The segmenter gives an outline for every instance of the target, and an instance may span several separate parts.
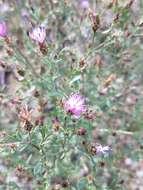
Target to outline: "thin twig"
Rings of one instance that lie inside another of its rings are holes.
[[[115,130],[111,131],[107,129],[97,129],[99,132],[110,133],[114,132],[118,134],[128,135],[132,135],[130,136],[134,135],[134,132],[127,131],[121,130]]]

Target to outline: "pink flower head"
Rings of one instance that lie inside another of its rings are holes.
[[[79,118],[83,112],[84,113],[86,110],[85,101],[84,97],[83,97],[79,94],[75,93],[77,94],[74,94],[70,95],[70,96],[64,103],[64,107],[66,110],[66,111],[71,113],[75,118]]]
[[[36,41],[40,43],[41,44],[45,41],[46,35],[46,29],[44,27],[40,26],[36,28],[35,28],[31,31],[29,32],[29,36],[31,39]]]
[[[84,9],[88,9],[89,7],[89,1],[87,0],[81,0],[81,7]]]
[[[100,155],[105,155],[105,156],[109,154],[111,150],[112,149],[108,146],[103,146],[99,144],[97,145],[96,146],[96,153]]]
[[[7,26],[5,22],[3,21],[1,22],[0,23],[0,37],[5,37],[7,34]]]

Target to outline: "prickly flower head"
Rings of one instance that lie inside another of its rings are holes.
[[[45,41],[46,35],[46,29],[44,27],[40,26],[36,28],[35,28],[29,32],[29,36],[31,39],[36,41],[41,44]]]
[[[86,110],[85,101],[84,97],[79,94],[75,93],[77,94],[74,94],[70,95],[68,99],[64,102],[64,108],[65,108],[67,112],[71,113],[75,118],[79,118],[83,112],[84,113]]]

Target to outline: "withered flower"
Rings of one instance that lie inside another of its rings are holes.
[[[19,117],[22,128],[23,126],[25,130],[30,131],[32,131],[30,130],[34,127],[32,123],[32,110],[27,107],[29,106],[26,105],[20,110]]]
[[[109,75],[109,77],[105,80],[104,85],[106,86],[108,86],[113,82],[111,81],[115,81],[117,77],[116,78],[116,74],[113,74]]]
[[[99,29],[100,25],[100,20],[99,15],[95,15],[92,11],[91,13],[90,11],[89,16],[92,26],[92,30],[93,28],[94,33]]]

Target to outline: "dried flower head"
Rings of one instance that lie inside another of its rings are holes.
[[[5,22],[3,21],[1,22],[0,23],[0,37],[5,37],[7,34],[7,26]]]
[[[100,19],[99,15],[95,14],[94,12],[90,11],[89,13],[89,17],[91,21],[93,32],[94,30],[94,33],[99,29],[100,25]]]
[[[77,135],[82,136],[86,135],[87,131],[84,127],[80,127],[77,132]]]
[[[105,80],[104,84],[105,86],[109,86],[112,82],[116,80],[117,76],[116,78],[116,74],[111,74],[111,76],[110,74],[106,80]]]
[[[46,44],[42,43],[41,45],[40,43],[40,50],[43,55],[47,55],[48,51],[48,48]]]
[[[53,128],[55,132],[59,131],[61,126],[60,127],[60,122],[58,118],[59,117],[55,117],[52,119],[53,127]]]
[[[65,108],[67,112],[71,113],[75,118],[79,118],[81,115],[82,114],[86,111],[85,100],[85,98],[79,94],[75,93],[77,94],[74,94],[70,95],[70,96],[64,103],[64,108]]]
[[[29,32],[29,36],[31,39],[36,41],[41,44],[45,41],[46,35],[46,29],[44,27],[40,26],[36,28],[35,28],[31,31]]]
[[[26,128],[24,129],[28,131],[29,131],[33,128],[32,119],[32,110],[29,110],[27,105],[23,107],[22,108],[20,111],[19,116],[22,127]]]

